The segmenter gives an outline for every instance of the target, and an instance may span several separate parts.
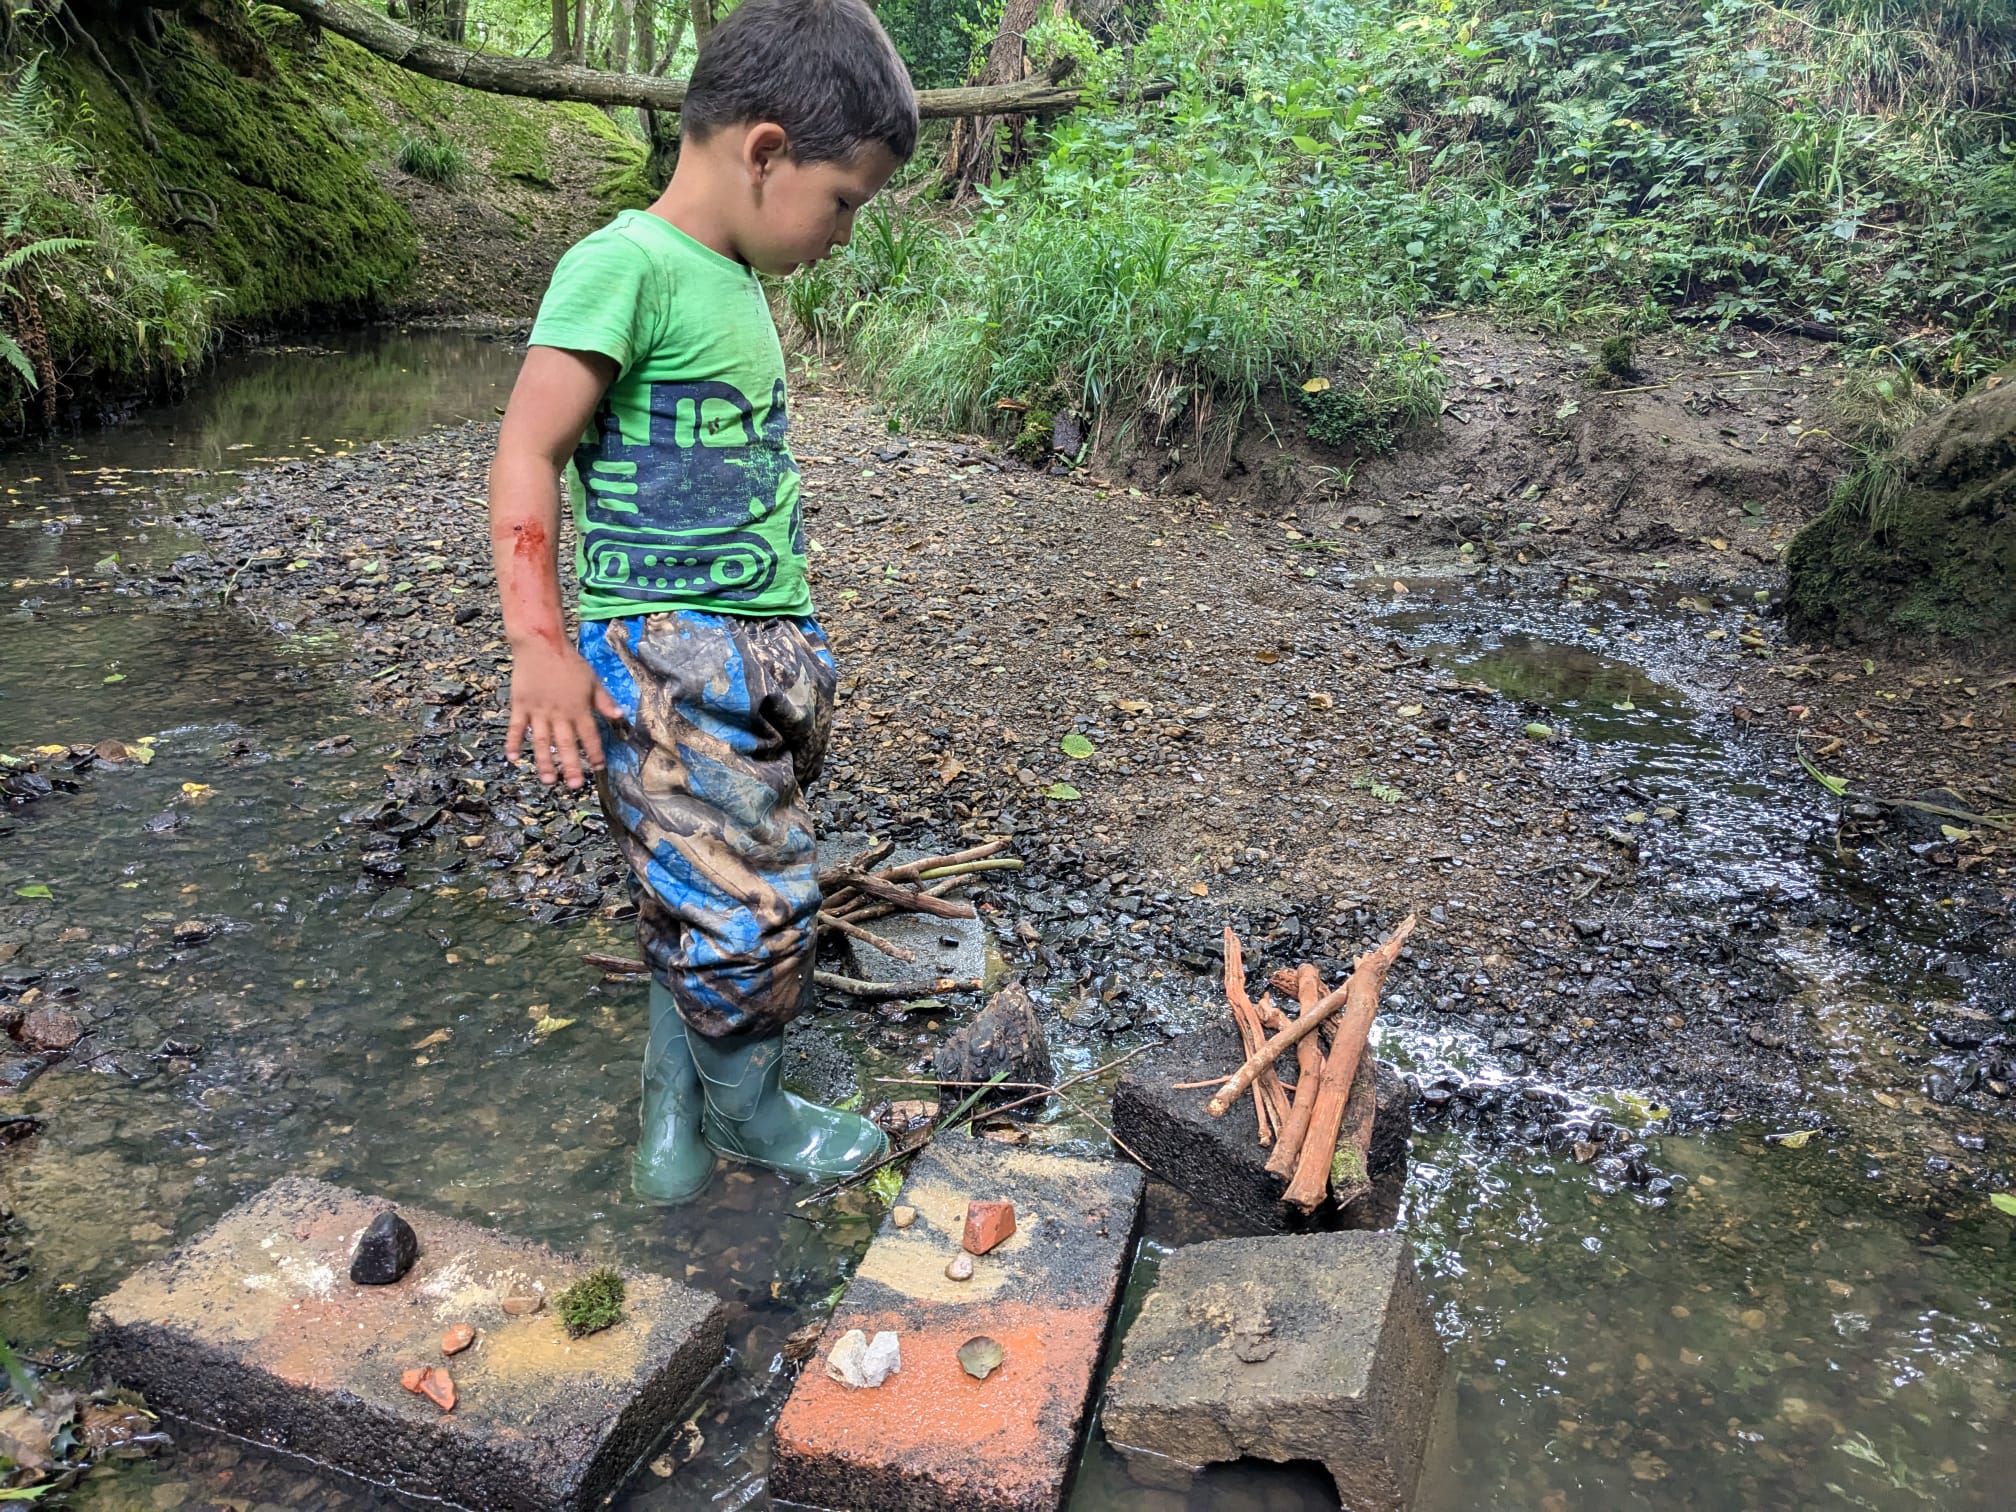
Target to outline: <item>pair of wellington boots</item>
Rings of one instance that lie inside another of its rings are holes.
[[[781,1087],[783,1034],[708,1037],[689,1032],[665,987],[654,980],[650,995],[650,1025],[644,1062],[641,1138],[633,1163],[633,1190],[646,1201],[668,1206],[693,1200],[707,1188],[718,1156],[767,1167],[797,1179],[829,1179],[848,1174],[887,1152],[888,1140],[874,1124],[858,1115],[812,1103]]]

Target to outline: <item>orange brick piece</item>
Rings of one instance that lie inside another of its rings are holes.
[[[875,1391],[852,1391],[811,1367],[802,1372],[776,1424],[769,1490],[777,1501],[857,1512],[1058,1512],[1078,1451],[1110,1322],[1118,1303],[1141,1200],[1142,1176],[1133,1166],[966,1141],[935,1143],[917,1159],[899,1198],[919,1215],[907,1229],[885,1221],[816,1348],[822,1359],[848,1329],[896,1331],[902,1342],[902,1369]],[[947,1261],[971,1260],[957,1241],[972,1211],[990,1207],[1023,1213],[1019,1228],[1003,1227],[986,1265],[964,1281],[947,1278]],[[960,1346],[982,1334],[1000,1344],[1005,1360],[983,1380],[973,1378],[959,1363]]]
[[[994,1200],[973,1200],[967,1204],[962,1243],[964,1250],[974,1255],[985,1255],[1017,1232],[1015,1209],[1013,1202]]]

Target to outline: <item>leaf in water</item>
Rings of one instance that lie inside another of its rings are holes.
[[[1792,1149],[1803,1149],[1812,1137],[1821,1131],[1817,1129],[1806,1129],[1780,1134],[1766,1135],[1766,1142]]]
[[[16,896],[26,899],[53,900],[53,895],[49,887],[43,884],[33,884],[16,889]]]
[[[901,1189],[904,1174],[900,1165],[892,1164],[875,1173],[866,1184],[868,1190],[877,1200],[892,1206]]]
[[[1989,1199],[1995,1209],[2009,1216],[2016,1217],[2016,1194],[2005,1192],[1991,1193]]]
[[[998,1342],[988,1336],[975,1336],[960,1347],[956,1355],[963,1369],[976,1380],[984,1380],[1001,1365],[1005,1357],[1005,1350]]]
[[[1096,749],[1092,742],[1082,734],[1074,732],[1063,737],[1060,747],[1064,754],[1074,759],[1085,759],[1095,754]]]
[[[1524,733],[1531,738],[1544,741],[1552,739],[1554,734],[1552,727],[1544,723],[1533,722],[1527,724],[1524,728]]]
[[[1646,822],[1647,816],[1646,812],[1642,810],[1632,810],[1623,816],[1626,823],[1634,825],[1640,825]]]
[[[1620,712],[1636,712],[1637,706],[1627,697],[1624,701],[1612,705],[1613,710]]]
[[[452,1031],[444,1027],[431,1033],[410,1047],[414,1050],[424,1050],[448,1042],[452,1036]]]
[[[1307,380],[1301,385],[1302,391],[1312,394],[1327,392],[1332,386],[1331,382],[1327,377],[1317,376]]]
[[[106,676],[102,680],[104,684],[108,685],[120,683],[125,680],[125,675],[121,673],[114,673]]]
[[[193,801],[202,801],[212,795],[214,790],[210,785],[191,781],[186,781],[180,785],[180,790],[185,797]]]
[[[64,755],[69,747],[63,745],[45,744],[34,747],[35,754],[47,757],[54,757]]]
[[[534,1023],[532,1032],[536,1038],[542,1039],[571,1025],[576,1021],[571,1018],[558,1018],[549,1016],[541,1018]]]
[[[1057,801],[1073,802],[1082,799],[1082,793],[1070,784],[1055,782],[1041,790],[1044,797]]]
[[[1812,777],[1836,797],[1844,796],[1848,787],[1848,779],[1827,774],[1819,770],[1805,754],[1803,750],[1799,750],[1798,756],[1802,766]]]

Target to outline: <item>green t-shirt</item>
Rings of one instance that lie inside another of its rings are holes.
[[[560,260],[529,338],[534,345],[604,353],[620,368],[575,452],[573,492],[581,618],[593,620],[684,608],[748,615],[808,615],[813,611],[806,581],[798,467],[788,447],[783,354],[764,293],[753,270],[702,245],[656,215],[633,209],[579,242]]]

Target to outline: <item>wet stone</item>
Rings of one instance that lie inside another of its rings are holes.
[[[1321,1462],[1334,1480],[1343,1506],[1363,1511],[1405,1508],[1410,1503],[1435,1413],[1445,1359],[1404,1235],[1348,1232],[1213,1241],[1178,1249],[1163,1262],[1156,1284],[1126,1337],[1101,1412],[1107,1440],[1132,1459],[1189,1469],[1244,1458]]]
[[[367,1286],[391,1285],[403,1279],[419,1256],[418,1238],[412,1227],[396,1213],[388,1210],[374,1219],[359,1240],[349,1268],[352,1283]]]
[[[384,1201],[304,1178],[287,1178],[230,1211],[218,1224],[171,1255],[134,1273],[92,1310],[90,1349],[104,1380],[144,1392],[149,1407],[352,1472],[407,1495],[508,1512],[583,1512],[614,1492],[723,1357],[725,1316],[718,1300],[655,1275],[629,1274],[624,1319],[592,1337],[572,1341],[552,1313],[496,1322],[476,1349],[457,1355],[453,1378],[439,1362],[444,1328],[495,1308],[501,1298],[569,1285],[593,1268],[590,1263],[436,1214],[406,1209],[428,1244],[401,1285],[351,1287],[344,1274],[359,1237],[386,1208]],[[401,1383],[416,1368],[419,1395]]]
[[[998,1075],[1007,1083],[1053,1085],[1056,1077],[1049,1045],[1032,1000],[1020,983],[1011,982],[993,997],[978,1015],[945,1041],[934,1055],[933,1068],[936,1079],[964,1087],[983,1085]],[[981,1094],[978,1106],[983,1108],[1022,1099],[1029,1094],[1020,1089],[1003,1087]]]
[[[1218,1119],[1206,1112],[1210,1090],[1176,1086],[1225,1076],[1245,1060],[1235,1028],[1226,1023],[1194,1031],[1129,1062],[1114,1092],[1113,1117],[1116,1136],[1234,1233],[1259,1234],[1333,1228],[1380,1229],[1394,1222],[1404,1181],[1411,1124],[1405,1080],[1383,1061],[1376,1064],[1378,1107],[1367,1164],[1372,1190],[1340,1211],[1329,1199],[1309,1217],[1280,1201],[1286,1183],[1264,1169],[1271,1152],[1257,1142],[1250,1097]]]
[[[849,1330],[894,1332],[902,1339],[902,1368],[874,1392],[854,1391],[811,1369],[801,1375],[776,1424],[770,1494],[782,1501],[867,1512],[1047,1512],[1060,1508],[1134,1236],[1143,1178],[1130,1166],[968,1141],[935,1142],[914,1165],[900,1198],[921,1216],[908,1230],[884,1223],[822,1336],[820,1353],[827,1356]],[[1021,1222],[966,1282],[948,1279],[969,1203],[976,1199],[1014,1201]],[[1003,1363],[979,1380],[960,1362],[959,1350],[980,1335],[999,1343]]]

